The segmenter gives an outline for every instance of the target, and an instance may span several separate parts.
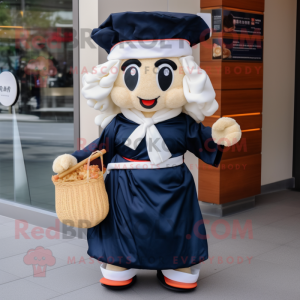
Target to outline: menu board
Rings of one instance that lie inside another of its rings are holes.
[[[263,14],[258,14],[239,11],[234,10],[220,9],[214,9],[210,10],[206,10],[212,15],[212,26],[213,32],[235,33],[242,34],[256,35],[263,36],[263,28],[264,18]]]
[[[213,32],[222,32],[222,9],[215,9],[211,11],[212,15],[212,24],[213,24],[212,28]]]
[[[263,15],[230,10],[223,10],[223,33],[232,33],[245,34],[256,35],[263,36]]]
[[[231,39],[213,38],[213,48],[212,59],[215,60],[221,59],[226,60],[242,60],[263,61],[263,41],[255,39],[251,40],[243,38],[239,39]]]
[[[223,59],[228,60],[245,60],[262,61],[263,57],[263,41],[259,40],[239,39],[223,39]]]
[[[213,46],[212,57],[213,60],[238,60],[257,61],[261,62],[263,59],[263,42],[262,38],[263,34],[263,15],[259,14],[223,9],[211,9],[212,19],[212,27],[215,34],[212,41]]]

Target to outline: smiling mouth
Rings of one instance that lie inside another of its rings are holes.
[[[143,99],[139,97],[138,97],[140,101],[141,106],[147,109],[150,109],[156,106],[158,98],[160,98],[160,96],[154,99],[149,100]]]

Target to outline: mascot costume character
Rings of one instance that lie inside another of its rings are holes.
[[[89,156],[96,150],[107,149],[104,158],[104,165],[107,169],[105,185],[109,200],[110,211],[105,220],[98,225],[88,230],[88,254],[102,263],[100,267],[103,277],[100,281],[103,286],[113,289],[121,289],[130,287],[135,283],[139,269],[157,270],[157,278],[164,287],[176,291],[189,291],[196,288],[200,270],[200,263],[208,259],[208,249],[205,230],[197,196],[195,184],[191,173],[184,162],[184,155],[188,150],[207,164],[218,167],[224,146],[228,147],[239,141],[241,137],[240,126],[232,118],[219,118],[210,129],[201,124],[205,117],[213,115],[218,108],[213,87],[207,73],[196,64],[192,55],[192,46],[210,38],[210,28],[200,16],[190,14],[161,12],[126,12],[113,14],[98,28],[93,30],[91,38],[108,53],[107,62],[96,67],[93,72],[84,75],[82,92],[89,106],[101,112],[94,121],[104,129],[100,137],[84,149],[60,156],[53,163],[54,172],[61,173]]]

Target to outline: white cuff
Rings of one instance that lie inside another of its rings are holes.
[[[123,271],[115,271],[107,270],[106,267],[107,264],[101,264],[100,267],[100,269],[102,273],[104,278],[115,281],[125,281],[130,279],[134,277],[137,273],[137,269],[130,269]]]
[[[192,266],[191,269],[192,274],[190,274],[178,271],[172,270],[162,270],[163,275],[169,279],[175,281],[183,283],[194,283],[198,280],[200,272],[200,264],[194,266]]]

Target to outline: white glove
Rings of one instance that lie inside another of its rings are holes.
[[[77,159],[73,156],[69,154],[63,154],[65,155],[61,155],[56,158],[53,163],[53,171],[58,174],[62,173],[63,172],[76,165],[77,163]]]
[[[186,75],[183,80],[183,84],[184,94],[188,104],[185,105],[184,110],[194,118],[196,122],[200,122],[204,120],[205,116],[211,116],[216,112],[218,108],[218,104],[215,98],[216,95],[210,80],[206,72],[200,68],[194,60],[193,56],[181,57],[180,59],[185,75]]]
[[[242,133],[240,127],[240,126],[234,119],[226,117],[224,117],[219,119],[213,124],[212,129],[212,137],[215,143],[229,147],[235,144],[241,139]]]
[[[82,91],[83,96],[88,100],[87,102],[89,106],[95,109],[100,111],[104,111],[108,108],[110,100],[109,96],[119,73],[120,69],[120,60],[112,60],[100,65],[99,65],[94,69],[92,73],[85,74],[82,79],[83,86]]]

